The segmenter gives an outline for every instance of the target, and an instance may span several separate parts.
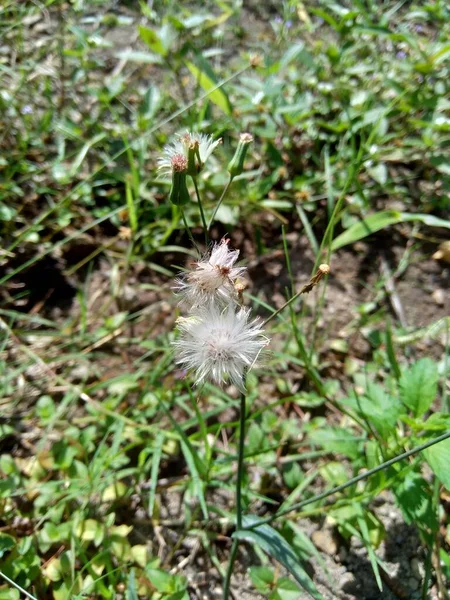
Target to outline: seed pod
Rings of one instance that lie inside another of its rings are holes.
[[[244,133],[240,135],[240,139],[235,153],[233,157],[228,166],[228,171],[231,177],[233,178],[242,173],[244,169],[244,164],[245,158],[249,144],[253,141],[253,136],[248,133]]]

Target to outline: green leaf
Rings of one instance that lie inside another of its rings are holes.
[[[399,416],[402,411],[402,407],[397,399],[387,395],[382,387],[376,384],[369,382],[364,396],[358,396],[356,399],[357,412],[373,426],[384,439],[394,430]]]
[[[152,458],[151,473],[151,481],[149,501],[148,510],[148,514],[153,517],[155,503],[160,461],[161,459],[163,446],[165,438],[164,434],[160,432],[157,437],[155,441],[153,454]]]
[[[189,469],[202,512],[205,519],[209,519],[208,511],[204,494],[201,473],[205,475],[207,470],[205,465],[199,454],[194,449],[186,437],[180,441],[182,451]]]
[[[424,456],[432,470],[445,487],[450,491],[450,439],[447,439],[423,451]]]
[[[256,567],[250,567],[249,572],[251,580],[256,589],[261,592],[266,593],[270,591],[275,580],[275,576],[273,570],[267,567],[261,566]]]
[[[161,56],[147,52],[126,50],[118,52],[115,55],[116,58],[130,62],[142,63],[153,64],[162,64],[163,62]]]
[[[309,432],[309,441],[320,446],[326,451],[332,453],[339,453],[355,459],[360,456],[361,443],[360,438],[356,438],[350,430],[336,427],[322,427],[322,428]]]
[[[369,174],[375,181],[381,185],[384,185],[386,182],[388,177],[388,173],[386,165],[384,163],[380,163],[372,167],[366,168]]]
[[[0,600],[20,600],[20,591],[15,588],[8,587],[7,589],[1,589],[0,592]]]
[[[284,577],[282,577],[277,581],[277,585],[273,593],[270,597],[270,600],[298,600],[299,596],[299,589],[297,585],[292,581]]]
[[[278,70],[283,69],[289,64],[294,60],[297,67],[301,62],[309,68],[315,68],[315,62],[313,57],[305,48],[304,42],[299,42],[290,46],[281,59],[279,63]]]
[[[134,569],[131,569],[130,575],[128,580],[128,584],[126,594],[126,600],[139,600],[137,590]]]
[[[388,210],[375,213],[368,216],[348,229],[337,237],[332,243],[331,248],[333,251],[360,240],[374,233],[391,225],[404,222],[417,221],[429,226],[442,227],[450,229],[450,221],[438,218],[432,215],[403,213],[395,210]]]
[[[404,476],[403,481],[400,477],[395,486],[392,486],[392,490],[396,499],[397,503],[402,511],[406,524],[417,523],[434,531],[438,525],[436,517],[436,513],[433,508],[432,495],[432,491],[427,481],[420,475],[414,472],[409,472]],[[446,443],[444,442],[429,449],[437,448]]]
[[[411,409],[416,417],[421,416],[429,409],[435,398],[437,393],[438,373],[436,363],[429,358],[422,358],[414,364],[402,374],[400,381],[401,399],[406,406]]]
[[[170,593],[174,591],[173,576],[161,569],[152,569],[146,569],[146,574],[151,584],[155,587],[158,592],[163,593]]]
[[[158,34],[153,30],[140,24],[138,28],[139,34],[141,38],[148,47],[154,52],[162,56],[166,56],[167,50]]]
[[[292,548],[280,534],[280,533],[268,525],[264,524],[253,530],[242,530],[236,531],[233,535],[234,538],[247,541],[256,545],[273,558],[283,565],[301,586],[316,600],[324,600],[322,595],[318,591],[313,582],[301,565],[299,558]],[[244,527],[257,523],[257,518],[252,516],[246,516],[244,519]]]
[[[196,60],[198,66],[192,62],[188,61],[185,62],[186,66],[194,76],[201,87],[207,92],[215,90],[208,94],[208,98],[228,116],[231,116],[232,110],[230,102],[228,97],[222,88],[213,89],[218,85],[218,80],[206,59],[202,55],[197,55]]]
[[[15,539],[11,535],[1,532],[0,533],[0,558],[8,551],[15,547],[16,543]]]
[[[291,462],[283,465],[282,472],[283,478],[286,485],[289,489],[293,489],[297,487],[304,479],[304,475],[302,470],[300,466],[297,462]]]

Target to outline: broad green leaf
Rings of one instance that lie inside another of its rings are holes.
[[[276,587],[270,597],[270,600],[298,600],[299,596],[299,589],[297,585],[292,581],[282,576],[277,582]]]
[[[158,592],[163,593],[170,593],[175,591],[173,583],[173,576],[161,569],[152,568],[146,570],[146,574],[151,584],[155,587]]]
[[[251,580],[256,589],[261,592],[265,593],[269,592],[272,587],[275,580],[275,576],[273,570],[268,567],[262,566],[256,567],[250,567],[249,572]]]
[[[361,439],[354,436],[350,430],[336,427],[322,427],[322,428],[309,432],[309,441],[320,446],[328,452],[344,454],[350,458],[358,458],[360,455],[361,443]]]
[[[428,482],[420,475],[414,472],[410,472],[405,475],[403,479],[399,478],[397,484],[391,488],[398,504],[402,512],[406,523],[418,523],[432,530],[436,530],[437,524],[436,513],[433,508],[432,497],[432,491]],[[429,449],[438,448],[446,442],[443,442]],[[448,464],[450,464],[450,446],[448,446],[449,452]]]
[[[424,456],[432,470],[445,487],[450,491],[450,439],[445,440],[423,451]]]
[[[222,110],[227,116],[231,116],[232,111],[230,102],[226,94],[222,88],[213,89],[218,85],[218,81],[211,67],[204,57],[197,55],[196,59],[198,66],[190,61],[186,61],[185,63],[187,67],[194,76],[201,87],[207,92],[213,91],[208,94],[208,98]]]
[[[334,486],[340,485],[346,482],[349,478],[349,476],[345,465],[340,462],[336,461],[329,461],[318,469],[320,474],[326,482]]]
[[[416,417],[421,416],[429,409],[435,398],[437,393],[438,372],[436,363],[429,358],[422,358],[414,364],[401,375],[400,383],[401,399],[406,406],[411,409]]]
[[[375,213],[368,216],[360,222],[357,223],[338,236],[332,243],[331,248],[333,251],[360,240],[374,233],[391,225],[404,222],[417,221],[429,226],[442,227],[450,229],[450,221],[438,218],[432,215],[403,213],[395,210],[387,210]]]
[[[0,592],[0,600],[20,600],[20,592],[16,588],[12,588],[8,586],[6,589],[1,589]]]
[[[399,416],[404,410],[397,398],[389,396],[382,387],[369,381],[364,395],[355,397],[356,407],[357,412],[372,426],[376,429],[381,436],[385,438],[394,430]]]
[[[16,543],[15,539],[11,535],[1,532],[0,533],[0,558],[8,551],[15,547]]]
[[[273,558],[283,565],[301,586],[316,600],[324,600],[322,595],[318,591],[313,582],[300,564],[300,559],[292,548],[280,534],[280,533],[268,525],[264,524],[253,530],[242,530],[236,531],[233,535],[234,538],[247,541],[256,545]],[[247,516],[244,520],[244,527],[251,525],[257,522],[256,518],[252,516]]]
[[[291,462],[283,465],[282,472],[283,478],[285,483],[289,489],[293,489],[297,487],[301,482],[304,478],[303,472],[300,466],[297,462]]]

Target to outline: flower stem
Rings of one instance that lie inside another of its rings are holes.
[[[236,510],[237,516],[236,518],[237,530],[242,529],[242,482],[244,474],[244,450],[245,434],[246,412],[246,397],[242,392],[240,402],[240,414],[239,431],[238,454],[237,480],[236,483]]]
[[[242,485],[244,474],[244,449],[245,435],[246,413],[246,396],[242,392],[240,400],[240,405],[239,428],[237,477],[236,482],[236,531],[242,530],[242,518],[243,514],[242,505]],[[237,553],[239,541],[235,538],[233,541],[223,589],[223,600],[228,600],[230,588],[231,577],[233,572],[233,568]]]
[[[223,600],[228,600],[230,591],[231,578],[233,570],[233,566],[236,558],[238,547],[239,542],[237,538],[233,539],[231,551],[223,588]]]
[[[189,226],[186,219],[183,207],[181,206],[180,205],[180,209],[183,222],[186,232],[187,233],[190,240],[194,247],[196,247],[196,244],[193,235]]]
[[[275,311],[263,322],[262,327],[264,328],[267,324],[287,307],[293,303],[299,296],[305,293],[309,293],[319,282],[323,276],[329,274],[329,269],[328,265],[320,265],[317,271],[307,284],[303,286],[301,290],[295,294],[288,300],[278,309]]]
[[[205,242],[207,246],[208,244],[208,229],[203,208],[197,182],[197,178],[193,176],[192,177],[192,178],[194,185],[197,198],[200,212],[202,224],[203,230],[204,228]]]
[[[212,215],[209,221],[208,226],[208,232],[211,227],[218,210],[219,209],[224,198],[233,180],[233,178],[230,174],[230,177],[215,207]]]

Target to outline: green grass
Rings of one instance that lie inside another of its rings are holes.
[[[424,599],[433,585],[444,599],[450,576],[450,549],[441,519],[450,482],[450,446],[446,440],[347,487],[346,481],[448,432],[448,304],[402,323],[397,306],[401,285],[445,288],[445,261],[427,271],[426,280],[410,277],[448,237],[450,222],[449,102],[450,14],[445,2],[390,3],[362,2],[283,2],[277,15],[268,8],[210,1],[202,8],[176,2],[119,4],[99,1],[63,1],[6,3],[0,9],[0,239],[0,573],[0,598],[20,598],[20,587],[32,598],[117,598],[188,599],[188,570],[203,571],[220,588],[226,572],[235,526],[234,492],[238,446],[239,401],[234,393],[209,385],[193,390],[174,365],[172,345],[178,309],[171,288],[173,277],[196,256],[178,208],[168,201],[170,182],[157,176],[157,158],[174,133],[194,129],[224,139],[197,181],[205,216],[201,216],[194,186],[184,216],[198,248],[205,249],[202,222],[208,223],[220,203],[210,233],[215,240],[228,233],[250,267],[253,283],[244,298],[265,319],[305,284],[320,263],[330,263],[332,276],[279,314],[267,327],[273,344],[263,367],[249,373],[243,486],[244,530],[234,536],[255,543],[255,554],[237,552],[237,565],[251,562],[250,582],[265,598],[291,598],[310,583],[303,578],[303,561],[322,559],[300,527],[307,517],[322,526],[326,514],[344,539],[361,538],[378,584],[383,585],[380,543],[389,536],[373,500],[388,489],[406,524],[414,524],[420,536],[425,568],[420,594]],[[243,131],[256,138],[247,154],[245,171],[234,179],[220,202],[228,177],[226,169]],[[340,305],[335,280],[349,297]],[[356,339],[365,346],[363,354],[352,345]],[[273,559],[281,562],[287,572],[275,569]],[[338,487],[337,495],[315,498]]]

